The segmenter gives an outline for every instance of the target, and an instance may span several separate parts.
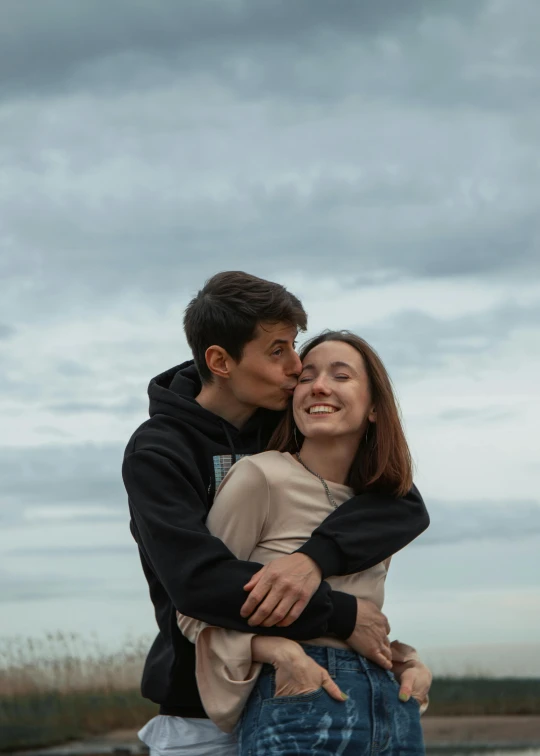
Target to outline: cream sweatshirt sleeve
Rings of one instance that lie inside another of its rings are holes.
[[[222,729],[229,733],[233,730],[259,674],[262,665],[251,660],[251,640],[254,635],[211,626],[177,612],[178,625],[184,636],[196,645],[196,674],[199,691],[204,708],[210,718]],[[269,511],[269,488],[265,475],[256,464],[246,457],[236,463],[225,478],[218,490],[207,520],[207,527],[213,535],[221,539],[238,559],[249,560],[253,549],[261,539]]]

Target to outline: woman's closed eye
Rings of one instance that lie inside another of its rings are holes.
[[[335,379],[342,381],[345,381],[350,379],[350,375],[340,374],[334,376],[334,380]],[[313,376],[301,376],[298,381],[298,383],[306,383],[313,380]]]

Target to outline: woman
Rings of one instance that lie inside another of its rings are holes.
[[[307,344],[300,353],[303,367],[290,409],[269,444],[270,451],[241,460],[233,467],[219,489],[207,521],[210,531],[223,540],[237,557],[266,563],[299,547],[327,515],[354,494],[370,488],[402,495],[412,486],[411,460],[388,375],[380,359],[364,340],[348,332],[325,332]],[[398,701],[395,677],[353,651],[343,641],[329,636],[301,644],[282,638],[245,634],[213,627],[179,614],[179,628],[197,647],[197,678],[202,701],[209,716],[226,732],[237,728],[241,756],[264,754],[357,754],[366,751],[423,753],[420,717],[431,679],[428,670],[424,676],[424,688],[406,703]],[[389,560],[361,573],[328,579],[333,588],[373,602],[381,609]],[[414,649],[394,644],[401,665],[414,658]]]

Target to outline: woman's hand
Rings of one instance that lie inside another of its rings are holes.
[[[347,695],[342,693],[327,671],[307,655],[299,644],[284,638],[261,636],[255,636],[252,640],[252,651],[254,660],[270,663],[275,667],[276,690],[275,697],[302,695],[313,692],[322,688],[334,699],[342,702],[348,699]]]

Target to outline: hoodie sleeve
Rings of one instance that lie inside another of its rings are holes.
[[[419,490],[414,485],[407,495],[401,498],[370,492],[355,496],[340,506],[336,511],[329,515],[313,533],[311,537],[298,551],[311,557],[320,566],[323,577],[353,574],[367,569],[383,561],[407,545],[428,528],[430,519]]]
[[[206,503],[193,475],[194,461],[186,459],[175,462],[158,451],[143,449],[131,452],[125,457],[122,472],[135,527],[134,533],[140,549],[177,610],[183,614],[213,625],[243,632],[254,631],[239,614],[247,594],[242,588],[262,565],[237,559],[219,538],[211,535],[205,524]],[[256,628],[259,634],[281,636],[304,641],[332,631],[345,638],[353,631],[356,615],[356,602],[352,603],[348,595],[332,592],[328,584],[323,582],[302,614],[289,628]]]

